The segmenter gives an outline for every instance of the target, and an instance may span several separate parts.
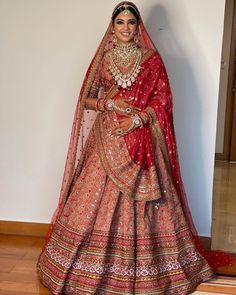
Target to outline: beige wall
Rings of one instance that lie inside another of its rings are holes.
[[[0,219],[39,222],[49,222],[51,216],[57,203],[68,143],[77,97],[86,68],[108,24],[112,9],[118,1],[37,0],[0,0],[0,93],[1,105],[0,112],[1,140]],[[210,236],[213,169],[215,143],[216,119],[224,9],[224,0],[154,0],[144,1],[135,1],[139,6],[150,33],[158,47],[167,67],[175,99],[175,119],[182,171],[189,199],[190,206],[200,234]]]

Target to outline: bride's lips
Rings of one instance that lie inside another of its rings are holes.
[[[127,37],[129,37],[131,34],[132,33],[126,32],[121,32],[121,35]]]

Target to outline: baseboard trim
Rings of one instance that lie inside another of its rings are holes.
[[[18,235],[27,236],[42,237],[46,237],[47,231],[48,233],[49,224],[39,223],[24,222],[8,221],[1,221],[0,219],[0,234]]]
[[[18,235],[27,236],[42,237],[46,237],[49,228],[49,224],[41,223],[22,222],[10,221],[1,221],[0,219],[0,234]],[[200,239],[205,249],[210,250],[211,246],[211,238],[209,237],[201,237],[200,235]]]
[[[215,160],[219,160],[224,161],[226,160],[225,154],[223,153],[215,153]]]

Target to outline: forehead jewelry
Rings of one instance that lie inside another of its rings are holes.
[[[120,6],[116,7],[113,13],[113,16],[116,12],[116,11],[122,7],[126,8],[125,9],[123,12],[123,14],[128,15],[131,13],[128,9],[128,7],[130,7],[134,9],[136,12],[138,16],[139,14],[139,12],[136,7],[130,5],[126,3],[122,4]]]
[[[125,9],[123,12],[124,15],[127,16],[131,14],[129,13],[131,13],[128,9],[129,6],[125,3],[123,6]]]

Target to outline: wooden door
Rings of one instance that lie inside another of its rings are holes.
[[[233,114],[232,131],[231,136],[230,153],[230,161],[235,161],[236,163],[236,91],[234,91],[234,97],[233,110]],[[235,82],[236,84],[236,81]]]
[[[218,115],[217,122],[216,153],[215,157],[217,161],[218,160],[230,161],[231,144],[232,134],[233,111],[234,89],[236,85],[235,74],[235,70],[236,66],[235,61],[236,39],[236,0],[226,0],[225,5],[225,11],[224,26],[221,62],[221,67],[219,95]]]
[[[224,143],[224,160],[232,161],[232,162],[236,161],[236,0],[233,0],[234,6],[232,29],[231,42],[230,58],[229,67],[228,88],[227,92],[226,113]],[[226,0],[226,6],[228,1],[233,1],[231,0]]]
[[[236,162],[236,48],[234,48],[234,61],[233,65],[234,81],[232,92],[233,92],[232,99],[232,110],[233,108],[232,115],[232,125],[231,136],[230,147],[229,160],[232,162]],[[235,38],[234,41],[236,42]]]

